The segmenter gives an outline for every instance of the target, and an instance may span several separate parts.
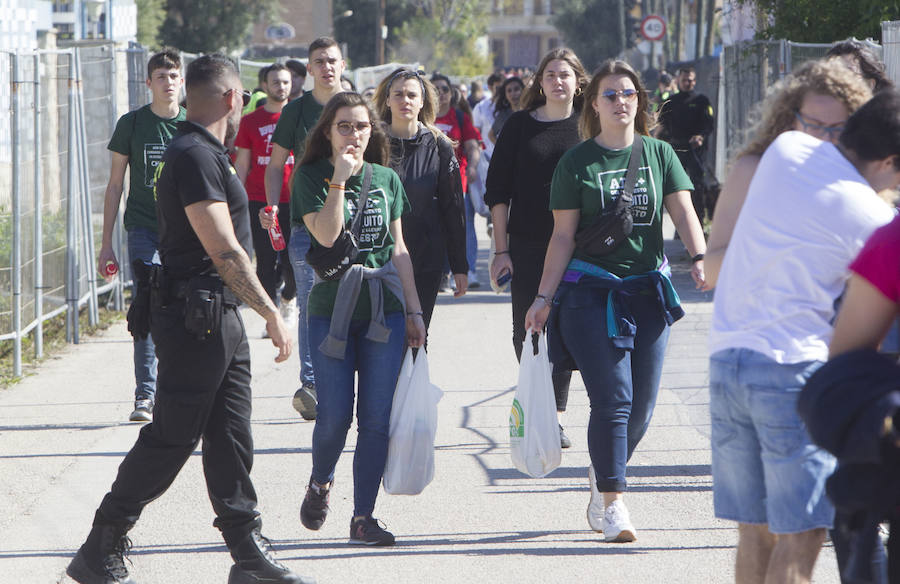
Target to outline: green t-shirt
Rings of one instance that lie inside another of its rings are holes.
[[[108,150],[127,156],[130,172],[129,188],[124,217],[124,226],[126,230],[136,227],[145,227],[157,232],[157,219],[153,188],[155,171],[169,142],[176,131],[177,123],[184,120],[186,111],[182,106],[177,117],[169,119],[162,118],[153,113],[149,104],[124,115],[119,119],[108,145]]]
[[[631,235],[610,254],[599,258],[590,256],[576,248],[573,257],[591,263],[621,277],[644,273],[659,268],[663,262],[662,207],[663,197],[676,191],[693,190],[693,186],[672,148],[668,143],[645,136],[637,180],[634,187],[632,210],[634,225]],[[612,150],[601,147],[592,138],[581,143],[565,153],[558,163],[552,179],[550,202],[550,209],[578,209],[581,213],[578,227],[579,231],[591,224],[599,213],[616,199],[624,186],[624,180],[632,148]]]
[[[382,267],[392,259],[394,241],[389,228],[391,222],[401,217],[410,207],[399,176],[389,168],[372,163],[372,178],[359,240],[360,252],[355,262],[373,268]],[[301,166],[297,170],[292,189],[290,210],[293,223],[302,224],[303,215],[321,210],[324,206],[334,168],[329,160],[321,159],[315,162]],[[339,281],[325,281],[315,285],[311,291],[308,304],[308,314],[316,316],[328,316],[332,314]],[[349,178],[345,183],[344,200],[344,211],[345,225],[349,224],[356,211],[362,185],[362,173]],[[354,319],[371,319],[371,309],[368,290],[369,281],[365,279],[353,315]],[[402,303],[385,287],[384,302],[384,312],[388,313],[402,310]],[[320,246],[311,233],[311,246]]]
[[[307,136],[318,121],[324,107],[314,99],[312,92],[307,92],[297,99],[285,105],[271,138],[271,142],[293,152],[294,159],[300,161],[305,151],[305,143]]]

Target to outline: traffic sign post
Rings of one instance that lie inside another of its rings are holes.
[[[643,38],[649,41],[660,41],[665,37],[666,29],[666,22],[664,18],[658,15],[652,14],[647,16],[641,21],[640,28],[640,33]]]

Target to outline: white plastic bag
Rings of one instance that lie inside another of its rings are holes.
[[[533,354],[532,336],[529,331],[525,338],[520,362],[519,379],[509,419],[510,441],[510,449],[513,463],[518,470],[534,478],[544,477],[558,467],[561,461],[561,449],[558,424],[546,335],[542,333],[539,338],[539,351],[537,355]]]
[[[420,348],[414,362],[411,347],[406,353],[393,398],[389,429],[389,439],[387,459],[383,479],[384,490],[391,494],[413,495],[421,493],[434,477],[434,442],[437,426],[437,405],[443,394],[441,390],[430,382],[428,365],[425,350]]]
[[[485,203],[484,198],[486,187],[486,177],[489,164],[489,159],[483,150],[479,159],[477,180],[473,181],[468,184],[468,195],[471,199],[474,211],[479,215],[483,217],[490,217],[490,210]]]

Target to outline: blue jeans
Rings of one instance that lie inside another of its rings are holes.
[[[310,246],[310,236],[306,228],[294,225],[291,230],[290,239],[288,243],[288,250],[296,286],[296,295],[295,299],[298,309],[298,353],[300,361],[300,382],[314,384],[315,380],[314,371],[310,354],[310,346],[307,313],[308,298],[314,282],[314,270],[306,263],[305,256]]]
[[[157,360],[155,352],[155,346],[152,335],[148,334],[145,339],[133,341],[133,352],[135,383],[135,399],[154,399],[156,389],[157,367]],[[130,262],[138,259],[148,262],[159,264],[160,260],[158,252],[159,238],[158,234],[152,230],[144,227],[135,227],[127,231],[127,246]],[[133,298],[137,291],[133,286],[132,292]]]
[[[559,316],[559,329],[566,346],[581,372],[590,403],[590,413],[588,425],[588,447],[599,490],[603,492],[623,492],[626,488],[626,464],[648,428],[658,393],[665,350],[669,335],[669,329],[662,315],[658,299],[654,296],[639,294],[626,298],[636,324],[634,350],[628,351],[615,347],[607,336],[606,319],[608,290],[575,285],[562,299]]]
[[[478,252],[477,236],[475,231],[474,220],[475,212],[470,195],[466,194],[464,198],[466,215],[465,221],[466,229],[466,258],[469,265],[469,269],[472,273],[476,271],[476,267]]]
[[[730,348],[713,353],[710,358],[710,405],[714,512],[717,517],[747,524],[767,524],[772,534],[800,533],[818,528],[832,528],[834,509],[825,492],[826,481],[835,469],[835,457],[813,443],[795,406],[804,384],[823,363],[816,361],[793,363],[778,363],[764,354],[744,348]]]
[[[400,312],[385,314],[385,325],[392,330],[387,344],[365,339],[369,324],[368,320],[352,320],[348,334],[345,359],[337,359],[325,356],[317,349],[328,334],[331,321],[329,317],[309,316],[310,341],[314,347],[312,355],[317,378],[317,413],[312,443],[312,479],[321,485],[333,480],[335,466],[344,447],[353,416],[354,394],[358,396],[356,411],[358,434],[353,463],[354,491],[354,516],[370,515],[373,511],[385,465],[388,447],[389,422],[393,397],[406,346],[405,316]],[[354,375],[358,371],[359,387],[354,391]]]

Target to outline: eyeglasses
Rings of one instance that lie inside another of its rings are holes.
[[[371,122],[357,122],[355,123],[347,121],[342,121],[335,124],[340,135],[344,136],[348,136],[352,134],[354,130],[360,134],[368,134],[371,130]]]
[[[804,132],[808,133],[814,136],[827,136],[827,140],[832,141],[838,138],[845,128],[843,124],[827,126],[808,121],[801,113],[795,111],[795,117],[800,123]]]
[[[244,108],[249,105],[252,95],[250,91],[246,90],[240,90],[233,88],[225,91],[222,95],[225,96],[233,92],[239,92],[241,96]]]
[[[623,97],[624,101],[632,101],[637,96],[638,92],[634,89],[626,89],[622,90],[608,90],[604,91],[599,95],[614,103],[619,96]]]
[[[441,85],[437,85],[435,86],[439,93],[443,94],[447,94],[451,92],[451,88],[449,86]]]

